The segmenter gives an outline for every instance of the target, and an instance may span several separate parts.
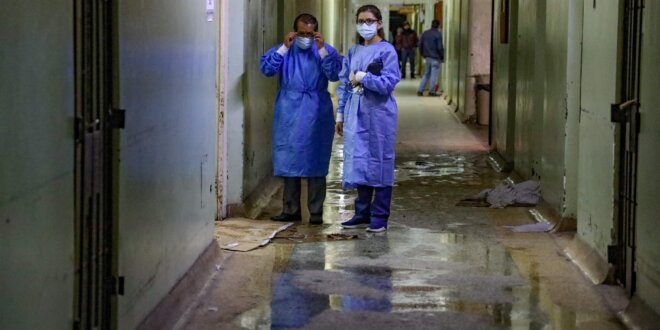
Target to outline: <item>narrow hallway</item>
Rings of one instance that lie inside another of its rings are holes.
[[[482,190],[494,186],[507,177],[492,170],[487,163],[487,129],[462,125],[442,98],[417,97],[414,90],[419,80],[403,80],[397,88],[396,96],[400,111],[397,144],[397,164],[390,230],[386,233],[366,234],[363,229],[342,230],[338,223],[352,216],[352,200],[356,197],[341,190],[341,139],[336,136],[331,163],[323,226],[309,226],[306,220],[281,233],[267,247],[249,252],[222,251],[216,272],[195,305],[174,328],[197,329],[284,329],[293,328],[326,329],[482,329],[486,328],[565,329],[621,329],[613,312],[620,289],[607,286],[593,286],[564,254],[562,247],[573,238],[568,234],[530,233],[512,233],[502,226],[531,223],[526,208],[491,209],[482,207],[458,207],[457,202]],[[259,218],[266,219],[277,212],[280,199],[279,194]]]
[[[657,329],[660,322],[660,110],[660,1],[510,0],[166,0],[7,0],[0,5],[0,72],[0,259],[0,329],[372,329],[376,328]],[[513,182],[529,183],[529,199],[501,198],[517,205],[501,209],[489,208],[483,191],[510,192]],[[396,75],[397,62],[410,64],[402,78]],[[429,92],[417,90],[422,79],[429,79]],[[369,231],[343,228],[367,225]]]

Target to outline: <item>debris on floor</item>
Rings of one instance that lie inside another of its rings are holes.
[[[511,180],[507,179],[492,189],[484,190],[477,194],[471,197],[458,202],[456,206],[490,207],[491,208],[503,208],[509,206],[535,206],[539,201],[541,195],[539,182],[531,180],[513,184]]]
[[[350,240],[359,238],[359,236],[355,234],[348,234],[338,233],[334,233],[332,234],[328,234],[327,237],[328,239],[333,240]]]
[[[277,233],[286,229],[294,223],[288,223],[284,224],[277,222],[266,220],[256,220],[241,218],[232,218],[216,222],[215,235],[218,243],[221,249],[244,252],[249,251],[268,244]]]
[[[317,227],[313,226],[306,226],[292,226],[281,232],[277,233],[273,240],[275,243],[313,243],[318,242],[341,241],[361,239],[365,239],[364,235],[352,233],[337,232],[337,228],[329,227],[319,231]]]
[[[505,226],[505,228],[509,228],[512,232],[517,232],[521,233],[523,232],[527,233],[536,232],[547,232],[553,229],[554,225],[548,222],[539,222],[535,223],[515,226]]]

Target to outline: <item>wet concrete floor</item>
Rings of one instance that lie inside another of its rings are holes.
[[[416,81],[403,81],[397,89],[397,98],[400,108],[397,151],[397,168],[390,226],[387,233],[367,234],[363,229],[343,230],[338,223],[352,216],[354,192],[341,190],[341,139],[336,139],[331,165],[323,226],[310,226],[305,221],[280,234],[268,247],[246,253],[224,252],[218,273],[180,328],[201,329],[489,329],[621,329],[614,312],[621,307],[621,291],[615,287],[592,285],[562,252],[562,243],[570,240],[573,234],[513,233],[502,226],[531,223],[526,208],[493,209],[455,206],[457,202],[505,179],[506,175],[494,172],[485,162],[487,129],[462,125],[441,98],[415,97]],[[279,212],[280,196],[276,196],[261,218],[265,219]]]

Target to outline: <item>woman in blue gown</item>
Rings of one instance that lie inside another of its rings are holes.
[[[387,221],[389,217],[393,183],[394,183],[395,142],[397,121],[397,105],[392,93],[400,78],[399,64],[396,51],[392,45],[384,40],[381,11],[375,6],[366,4],[358,9],[356,18],[359,43],[350,49],[343,62],[342,70],[339,74],[340,84],[337,90],[338,103],[336,131],[344,137],[344,149],[343,184],[344,188],[357,188],[358,196],[355,202],[355,217],[341,224],[345,228],[354,228],[364,225],[368,225],[367,231],[378,232],[387,230]]]

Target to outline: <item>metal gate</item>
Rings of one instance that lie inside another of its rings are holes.
[[[113,195],[113,128],[121,126],[123,112],[112,110],[113,94],[113,5],[111,0],[74,0],[75,20],[75,166],[75,238],[75,262],[74,329],[110,329],[115,327],[114,296],[117,292],[118,284],[115,275],[115,223],[112,205]]]
[[[636,213],[637,157],[640,114],[639,113],[640,71],[642,23],[644,0],[625,0],[623,16],[623,35],[621,71],[621,103],[612,105],[612,121],[620,124],[620,136],[618,156],[618,172],[617,245],[611,248],[611,261],[615,266],[615,276],[617,281],[625,287],[630,296],[635,292],[635,263],[636,233],[635,229]]]

